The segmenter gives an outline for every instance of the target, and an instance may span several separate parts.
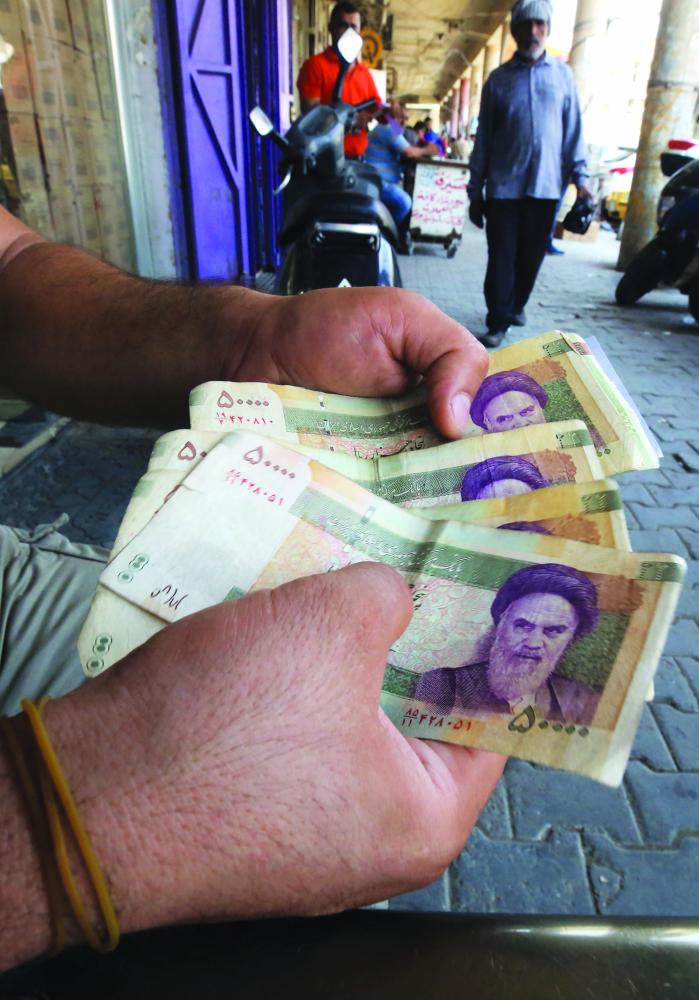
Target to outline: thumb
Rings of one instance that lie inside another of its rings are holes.
[[[362,701],[371,705],[373,712],[382,681],[389,649],[406,629],[412,616],[412,600],[409,589],[403,578],[393,569],[380,563],[362,562],[328,573],[294,581],[279,588],[274,593],[277,601],[291,601],[296,615],[302,607],[305,621],[313,630],[313,642],[316,647],[316,656],[336,669],[336,683],[346,683],[353,692],[362,691]]]
[[[433,423],[444,436],[454,439],[461,438],[467,429],[471,402],[488,370],[488,353],[470,332],[423,297],[412,293],[404,293],[403,300],[410,303],[410,309],[403,312],[402,323],[393,328],[392,337],[401,339],[393,355],[403,359],[411,369],[423,375],[428,391],[428,404]]]

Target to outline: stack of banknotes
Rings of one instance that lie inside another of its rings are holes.
[[[191,428],[166,434],[155,445],[149,466],[135,490],[79,640],[85,674],[96,676],[169,623],[218,602],[360,561],[382,561],[400,571],[412,589],[414,613],[408,629],[390,651],[380,703],[392,722],[407,735],[479,747],[578,772],[612,785],[620,782],[679,596],[686,564],[678,555],[632,552],[619,490],[611,476],[658,467],[660,453],[647,427],[597,344],[557,330],[492,353],[489,372],[474,400],[465,438],[447,444],[430,423],[424,389],[393,399],[354,398],[261,383],[207,383],[191,392]]]

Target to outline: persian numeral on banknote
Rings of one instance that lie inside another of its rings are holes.
[[[315,461],[272,440],[246,433],[228,435],[198,464],[142,530],[116,555],[101,577],[103,604],[82,644],[86,650],[95,635],[116,646],[137,645],[156,628],[216,602],[359,561],[380,559],[403,573],[413,592],[414,616],[407,630],[391,651],[381,702],[387,714],[404,733],[496,750],[589,775],[612,785],[621,779],[650,680],[662,650],[684,574],[684,561],[673,555],[627,553],[533,533],[503,531],[452,522],[433,522],[386,502]]]

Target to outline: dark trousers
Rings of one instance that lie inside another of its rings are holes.
[[[488,247],[488,264],[484,287],[487,309],[486,323],[489,331],[504,330],[510,325],[512,318],[524,308],[533,289],[547,246],[558,203],[557,199],[486,199],[486,232]]]

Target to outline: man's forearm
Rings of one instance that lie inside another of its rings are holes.
[[[169,426],[185,419],[188,391],[203,380],[231,377],[274,297],[231,286],[190,286],[143,280],[120,271],[77,249],[42,242],[26,247],[0,271],[0,368],[3,382],[24,397],[64,414],[101,421]]]

